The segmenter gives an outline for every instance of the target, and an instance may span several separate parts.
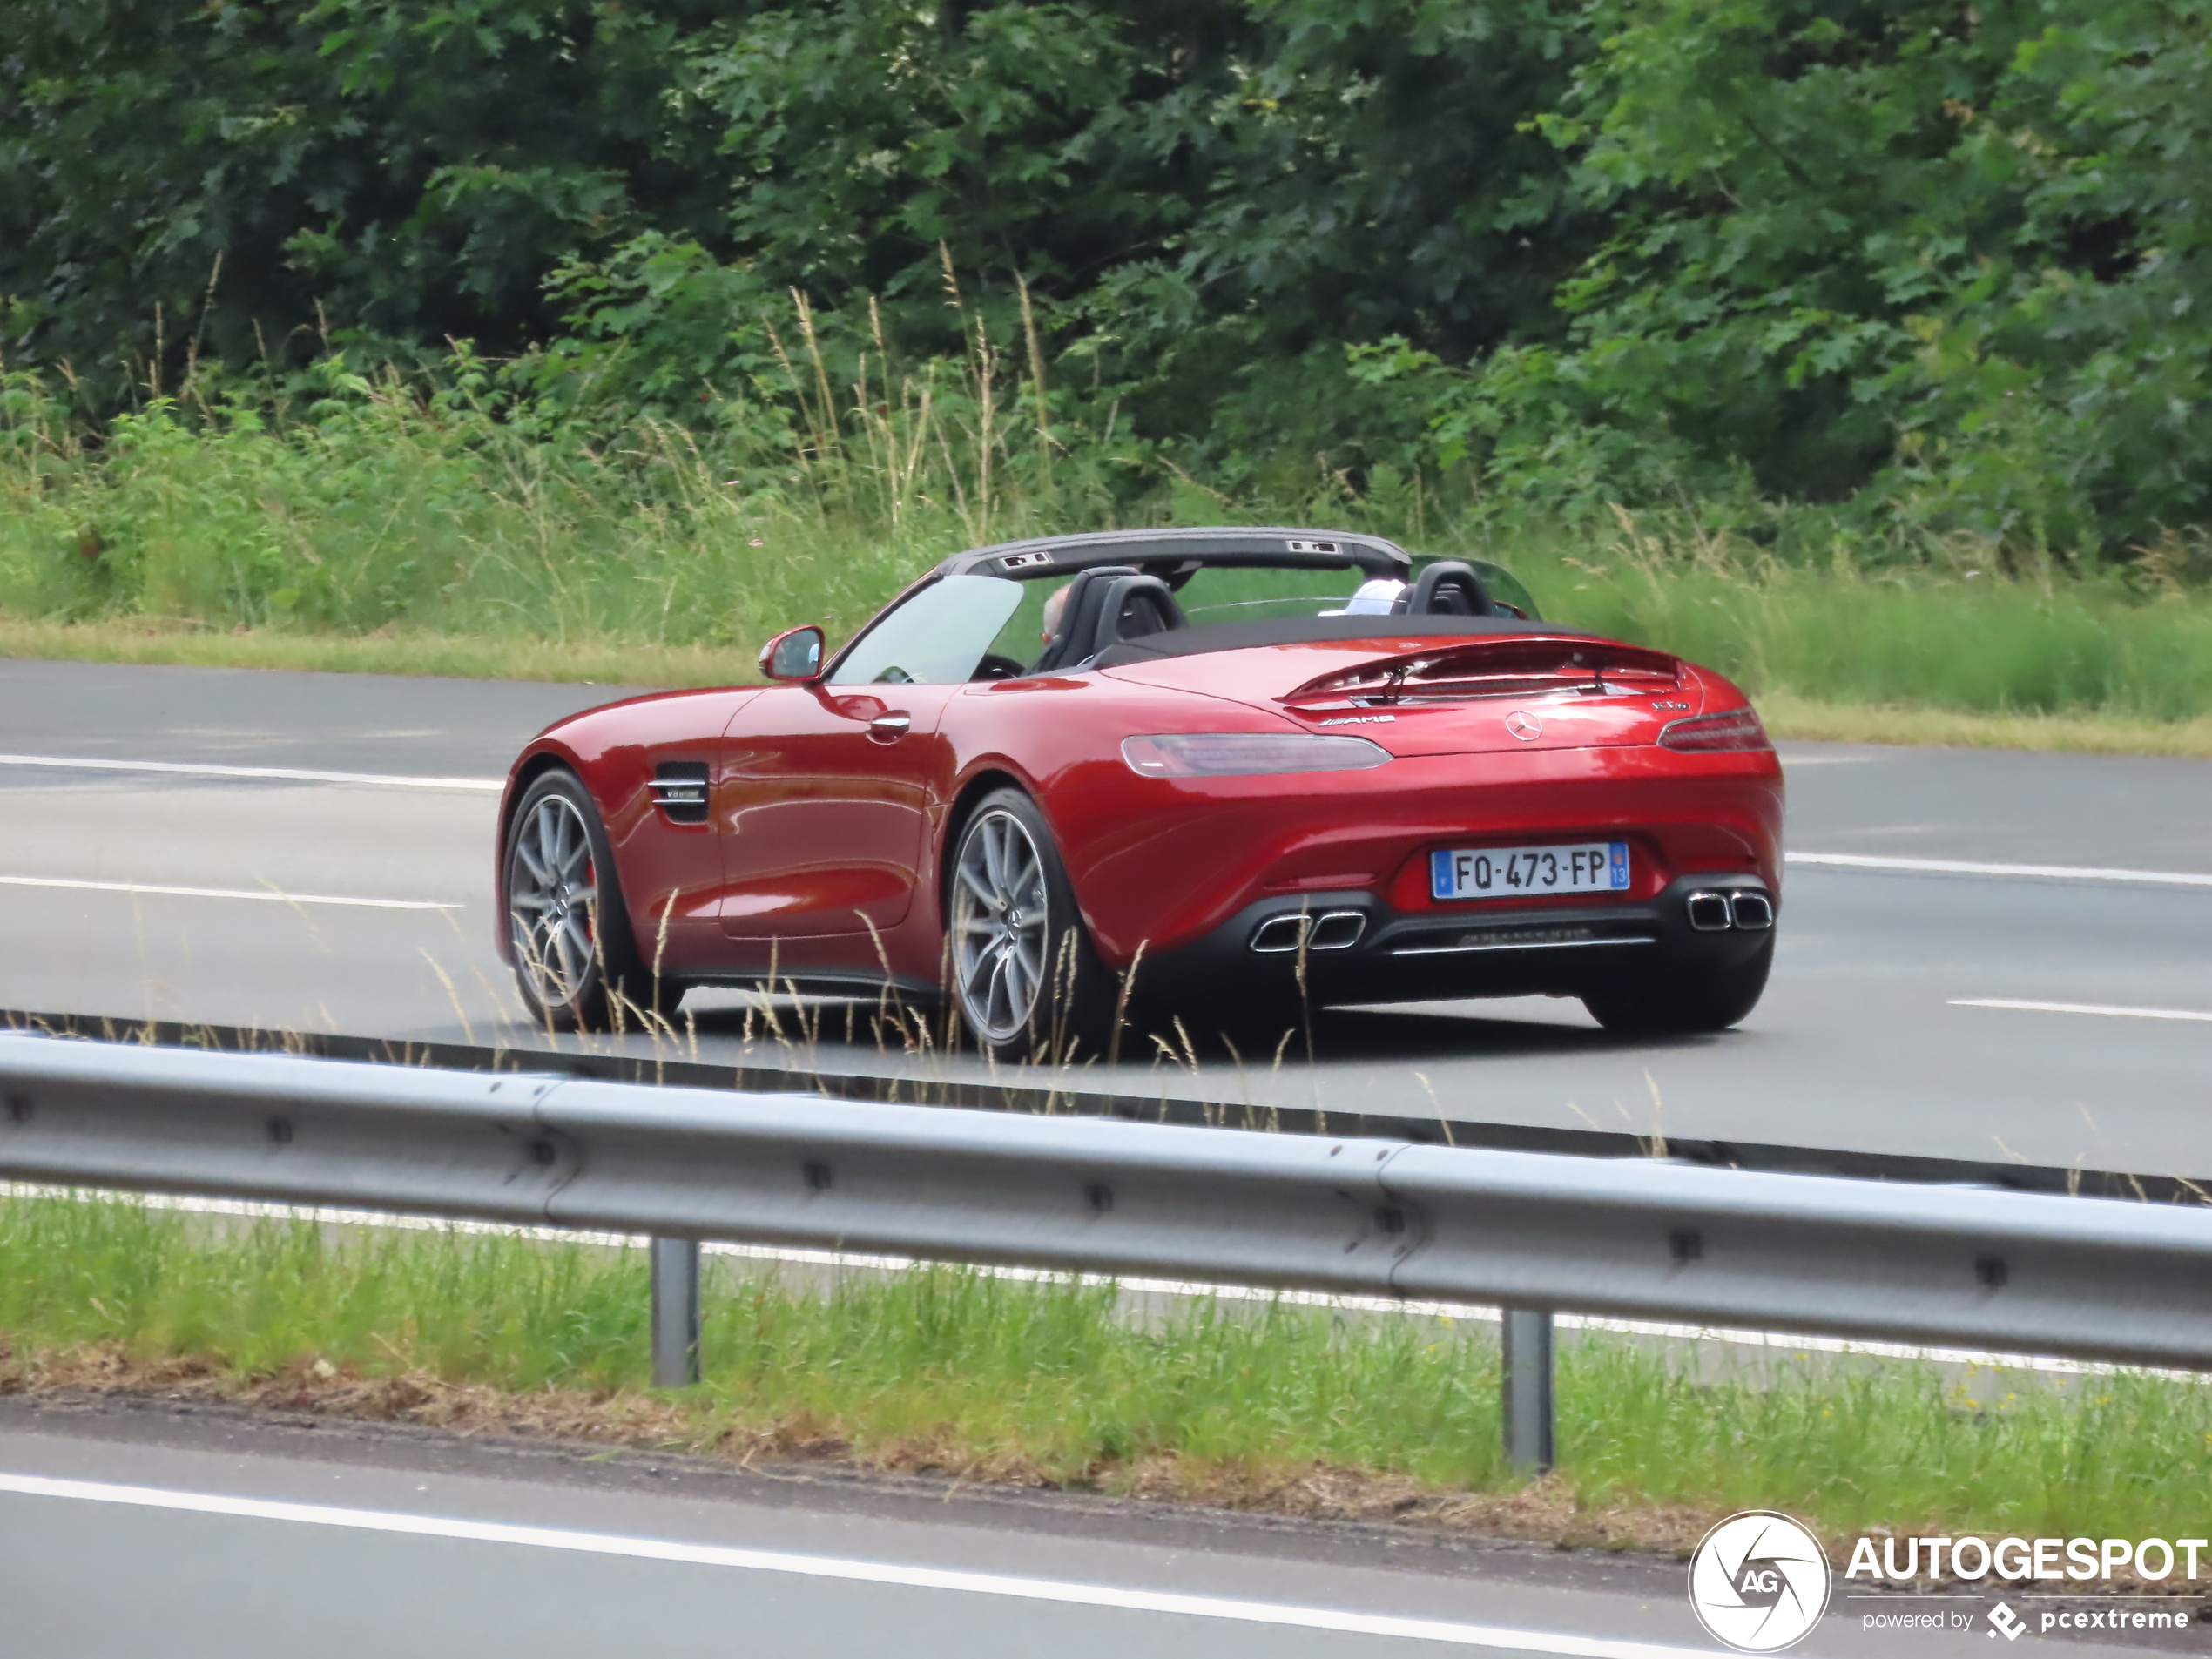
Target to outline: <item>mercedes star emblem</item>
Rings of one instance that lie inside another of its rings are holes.
[[[1516,738],[1524,741],[1531,741],[1541,736],[1543,728],[1541,718],[1525,711],[1515,711],[1506,718],[1505,725],[1509,732]]]

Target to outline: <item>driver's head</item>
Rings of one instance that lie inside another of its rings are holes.
[[[1069,594],[1073,584],[1066,583],[1053,591],[1048,597],[1043,607],[1042,640],[1048,644],[1059,634]]]

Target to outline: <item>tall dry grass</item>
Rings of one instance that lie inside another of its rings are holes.
[[[228,381],[208,371],[93,430],[71,416],[66,386],[22,372],[0,374],[0,624],[20,649],[664,682],[735,678],[763,637],[801,620],[844,634],[940,556],[995,540],[1128,523],[1292,522],[1377,531],[1430,554],[1484,556],[1516,571],[1554,617],[1680,651],[1766,693],[1817,706],[2082,717],[2166,727],[2212,714],[2212,543],[2167,535],[2128,568],[2088,573],[1965,541],[1915,545],[1838,529],[1821,545],[1818,516],[1706,513],[1697,505],[1574,526],[1494,509],[1474,487],[1375,467],[1359,479],[1317,457],[1304,493],[1264,499],[1209,488],[1101,412],[1060,395],[1033,326],[1009,351],[962,309],[962,356],[904,363],[874,334],[833,353],[798,297],[771,331],[777,377],[706,408],[694,425],[527,393],[517,374],[459,353],[435,375],[356,372],[335,352],[293,381]]]

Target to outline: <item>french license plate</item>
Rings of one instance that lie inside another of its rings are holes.
[[[1629,844],[1618,841],[1590,844],[1439,851],[1431,855],[1432,895],[1439,900],[1507,898],[1545,894],[1625,891],[1630,885]]]

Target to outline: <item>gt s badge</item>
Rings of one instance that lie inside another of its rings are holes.
[[[1683,701],[1661,701],[1656,700],[1652,705],[1654,711],[1688,711],[1691,706],[1689,703]]]

